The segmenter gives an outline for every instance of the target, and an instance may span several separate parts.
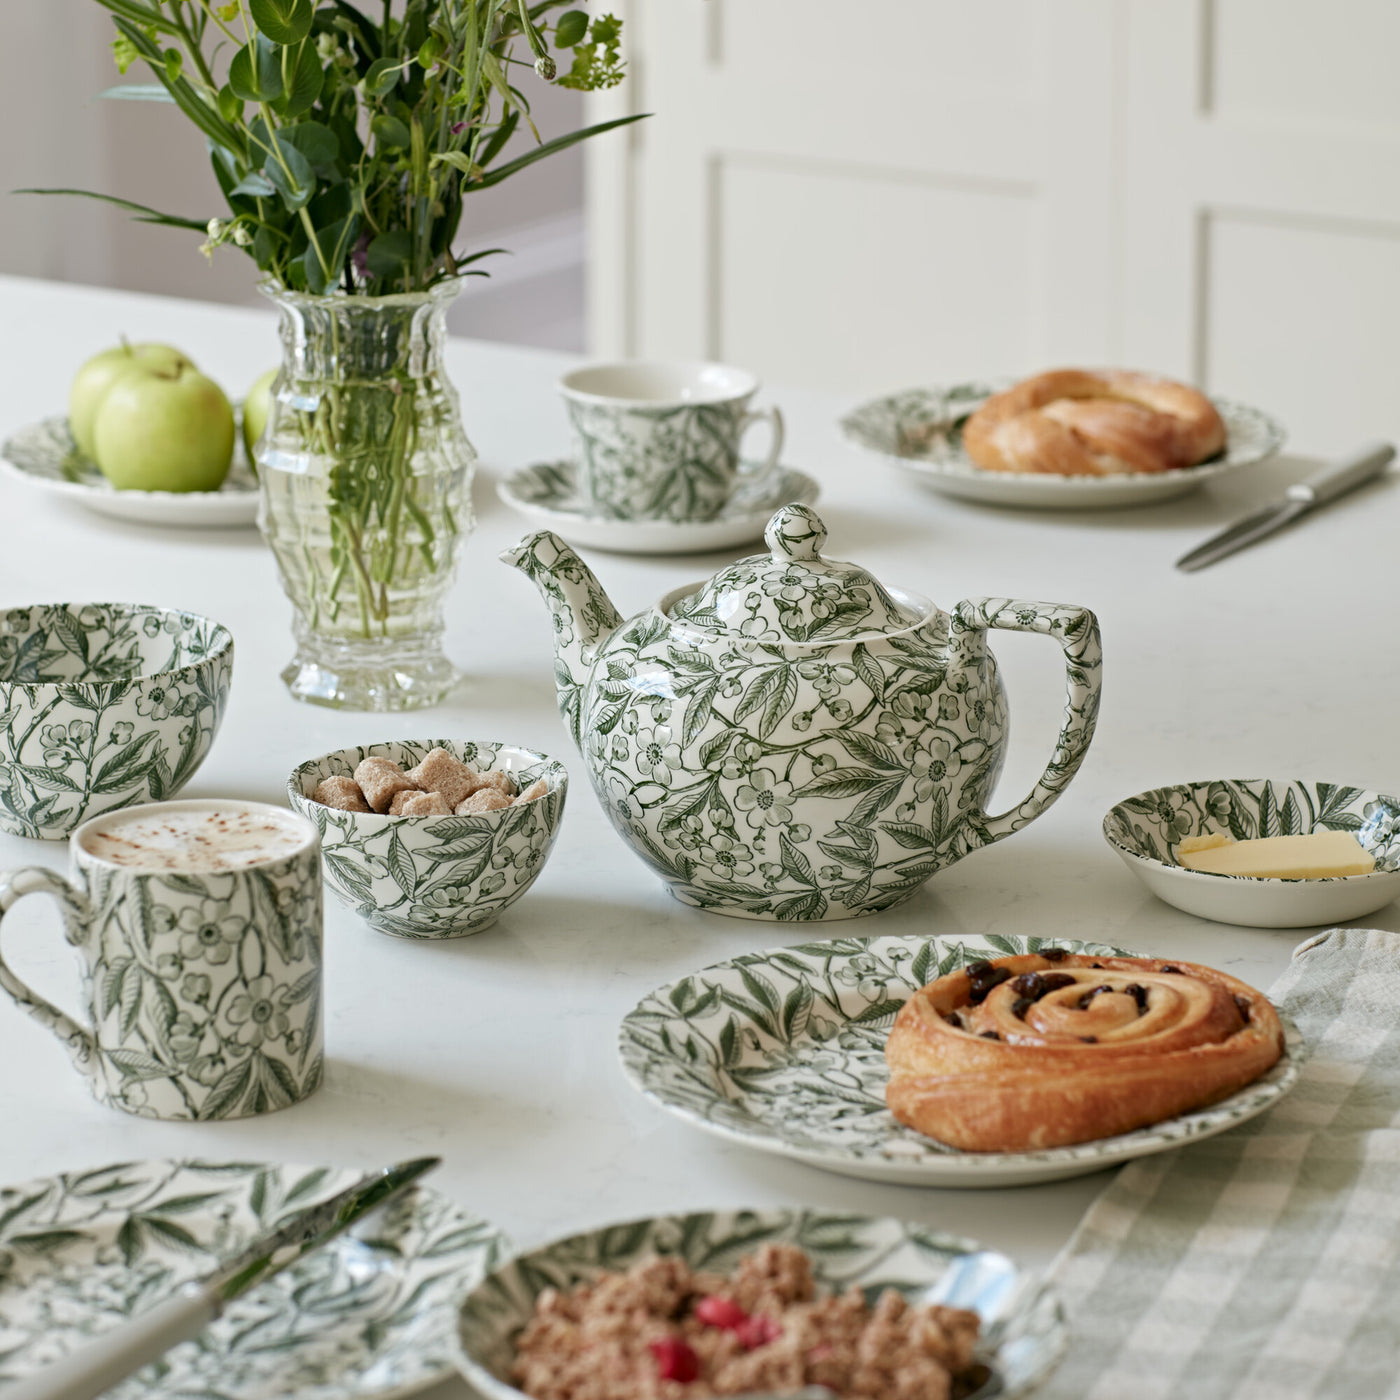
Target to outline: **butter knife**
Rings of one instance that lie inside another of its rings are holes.
[[[1307,513],[1334,500],[1380,475],[1397,455],[1392,444],[1378,442],[1367,445],[1313,476],[1286,489],[1283,499],[1245,517],[1209,539],[1177,560],[1176,567],[1184,571],[1196,571],[1249,546],[1283,528]]]
[[[202,1278],[185,1283],[176,1293],[132,1320],[33,1375],[5,1386],[3,1400],[93,1400],[174,1346],[194,1336],[221,1315],[226,1305],[268,1278],[330,1242],[366,1216],[400,1194],[417,1179],[440,1164],[440,1158],[415,1159],[371,1174],[325,1201],[305,1209]]]

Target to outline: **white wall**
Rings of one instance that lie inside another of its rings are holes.
[[[767,379],[865,395],[914,383],[1033,371],[1056,362],[1119,362],[1181,376],[1280,413],[1300,450],[1331,451],[1371,435],[1400,437],[1400,88],[1392,72],[1400,47],[1400,5],[1390,0],[866,0],[628,0],[637,81],[611,102],[657,113],[630,137],[591,154],[592,332],[597,352],[718,357],[742,363]]]
[[[209,218],[221,212],[222,202],[201,137],[172,105],[97,100],[96,93],[121,81],[110,57],[111,16],[91,0],[5,0],[7,67],[0,95],[0,192],[31,185],[91,188],[192,217]],[[473,279],[468,295],[452,310],[453,328],[464,335],[580,349],[583,335],[583,156],[572,150],[528,169],[517,177],[472,198],[464,220],[463,247],[505,245],[517,251],[514,259],[496,259],[492,280]],[[220,301],[257,302],[255,266],[236,249],[221,249],[211,263],[198,253],[199,235],[130,221],[124,213],[90,201],[41,198],[0,193],[0,271]],[[535,120],[547,138],[582,122],[580,95],[539,83],[530,89]],[[125,81],[147,81],[146,75],[134,67]]]

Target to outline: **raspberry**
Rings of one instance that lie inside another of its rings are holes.
[[[755,1314],[733,1329],[738,1340],[745,1349],[750,1351],[775,1340],[782,1335],[783,1329],[776,1321],[765,1316]]]
[[[667,1336],[648,1343],[648,1348],[656,1362],[658,1377],[662,1380],[672,1380],[684,1383],[695,1380],[700,1372],[699,1360],[692,1348],[680,1338]]]
[[[748,1320],[748,1314],[735,1302],[717,1295],[706,1295],[693,1307],[694,1316],[705,1325],[728,1330],[738,1328]]]

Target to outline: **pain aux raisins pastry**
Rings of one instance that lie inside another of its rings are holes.
[[[1284,1052],[1283,1028],[1271,1003],[1248,984],[1205,966],[1143,958],[1090,956],[1049,948],[1036,953],[972,963],[923,987],[900,1010],[885,1049],[891,1076],[885,1096],[894,1117],[915,1130],[964,1151],[1015,1152],[1053,1148],[1122,1134],[1220,1101],[1264,1074]]]
[[[988,471],[1053,474],[1071,476],[1153,473],[1196,465],[1220,453],[1226,445],[1226,427],[1209,398],[1186,384],[1133,371],[1061,369],[1038,374],[990,398],[968,418],[963,430],[963,447],[974,464]]]

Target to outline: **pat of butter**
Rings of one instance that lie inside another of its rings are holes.
[[[1221,847],[1227,845],[1235,844],[1235,839],[1227,833],[1216,832],[1183,838],[1177,847],[1178,857]]]
[[[1186,838],[1177,848],[1177,862],[1185,868],[1200,872],[1261,878],[1316,879],[1365,874],[1374,871],[1374,858],[1348,831],[1325,831],[1304,835],[1290,835],[1234,842],[1227,837]]]

